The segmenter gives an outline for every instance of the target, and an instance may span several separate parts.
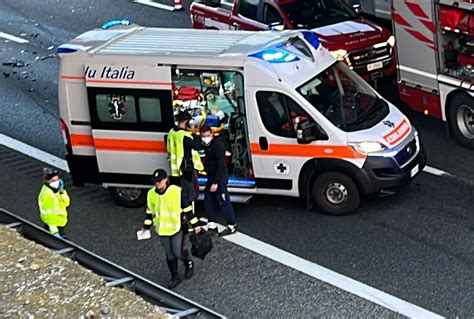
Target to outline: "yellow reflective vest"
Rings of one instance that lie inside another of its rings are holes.
[[[147,196],[147,214],[153,214],[153,223],[155,228],[155,232],[160,236],[172,236],[181,230],[181,214],[182,210],[181,205],[181,188],[175,185],[170,185],[164,193],[160,194],[156,192],[154,187],[149,190]]]
[[[175,130],[174,128],[169,131],[167,139],[167,150],[169,158],[171,169],[171,176],[179,177],[182,175],[181,166],[184,156],[184,138],[187,137],[193,139],[192,133],[184,130]],[[204,167],[200,159],[200,155],[197,151],[193,149],[192,152],[192,157],[194,169],[198,171],[203,171]]]
[[[41,220],[47,225],[50,226],[64,227],[68,221],[68,214],[66,209],[70,204],[70,199],[66,191],[64,191],[61,193],[55,192],[47,186],[43,185],[38,198],[38,202],[40,213]]]

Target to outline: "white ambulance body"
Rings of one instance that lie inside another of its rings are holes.
[[[335,60],[310,31],[248,32],[148,28],[135,26],[88,31],[57,49],[60,60],[59,101],[63,130],[68,151],[66,158],[75,184],[98,183],[108,187],[114,198],[122,205],[135,206],[143,203],[146,191],[150,186],[150,174],[157,168],[169,169],[165,141],[167,134],[174,124],[173,106],[176,102],[194,115],[199,110],[211,120],[214,113],[224,112],[227,120],[220,132],[228,145],[229,189],[235,200],[239,195],[266,194],[303,197],[308,207],[315,203],[324,213],[339,214],[355,212],[362,196],[390,193],[413,180],[426,164],[424,152],[416,131],[405,116],[395,107],[386,101],[344,64]],[[201,175],[199,179],[203,186],[207,178]]]

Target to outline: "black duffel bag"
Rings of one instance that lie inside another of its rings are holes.
[[[192,245],[191,247],[191,251],[192,255],[198,258],[203,259],[204,259],[207,254],[211,251],[213,246],[212,241],[212,236],[209,232],[205,230],[201,230],[198,234],[194,233],[193,232],[190,236],[190,240]]]

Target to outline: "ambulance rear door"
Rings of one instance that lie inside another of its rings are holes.
[[[127,64],[96,64],[85,66],[85,74],[91,118],[93,141],[95,146],[99,171],[104,184],[109,185],[150,185],[149,177],[156,168],[168,168],[166,154],[165,137],[173,125],[171,67],[155,66],[135,66]]]

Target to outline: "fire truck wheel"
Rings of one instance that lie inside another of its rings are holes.
[[[146,203],[147,191],[146,189],[138,188],[113,187],[112,187],[109,187],[108,189],[111,195],[118,204],[122,206],[131,208],[140,207],[144,206]]]
[[[449,110],[448,119],[451,130],[453,135],[458,143],[462,145],[470,148],[474,148],[474,99],[466,94],[456,94],[451,101]]]
[[[326,172],[317,177],[317,178],[313,185],[312,196],[317,207],[324,213],[331,215],[342,215],[355,213],[359,206],[360,202],[360,196],[359,191],[354,181],[348,176],[344,174],[336,172]]]

